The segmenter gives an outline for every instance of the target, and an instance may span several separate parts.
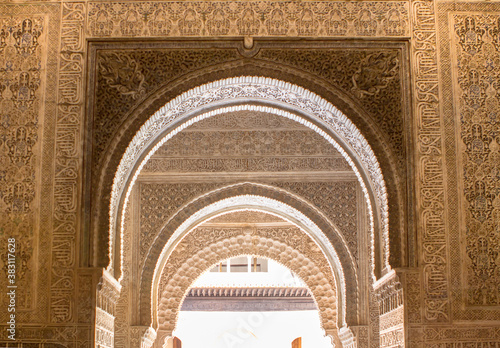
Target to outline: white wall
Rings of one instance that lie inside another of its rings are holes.
[[[194,312],[181,311],[177,328],[173,334],[182,340],[182,348],[291,348],[291,342],[298,337],[302,337],[302,348],[333,348],[329,338],[323,337],[323,331],[320,327],[318,311],[292,311],[270,312]]]
[[[193,287],[252,287],[256,286],[269,287],[304,287],[305,285],[302,280],[295,275],[287,268],[272,260],[268,260],[268,271],[266,272],[233,273],[229,272],[205,272],[193,285]]]

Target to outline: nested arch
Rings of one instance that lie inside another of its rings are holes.
[[[184,206],[168,218],[159,234],[154,231],[155,238],[146,253],[143,266],[138,271],[139,280],[138,284],[138,299],[133,300],[138,312],[136,323],[147,326],[158,322],[159,301],[158,296],[164,293],[159,290],[161,270],[166,267],[169,253],[199,223],[215,212],[220,212],[221,206],[210,213],[202,210],[207,207],[213,208],[217,203],[235,198],[241,198],[239,209],[246,209],[252,197],[271,200],[296,209],[293,213],[278,209],[273,212],[284,216],[308,233],[329,264],[332,281],[328,283],[331,289],[335,288],[335,306],[324,303],[325,311],[335,310],[335,328],[363,324],[359,318],[366,316],[366,310],[360,310],[359,302],[366,294],[360,294],[360,282],[366,284],[367,274],[375,276],[375,264],[388,269],[388,250],[387,201],[384,182],[377,160],[367,142],[350,121],[329,103],[315,95],[299,87],[271,79],[247,77],[240,77],[201,86],[180,96],[166,105],[143,126],[130,145],[125,154],[115,177],[110,215],[111,238],[110,242],[112,259],[109,269],[119,276],[123,250],[120,243],[123,237],[122,223],[130,192],[143,166],[161,145],[169,146],[168,140],[189,126],[201,120],[219,115],[243,110],[254,111],[284,117],[302,124],[321,136],[342,155],[352,168],[364,193],[370,224],[368,261],[357,266],[343,237],[324,213],[312,203],[279,189],[259,184],[241,183],[205,194]],[[178,281],[179,277],[185,280],[187,274],[176,274],[166,280]],[[176,290],[177,298],[186,292],[177,284],[171,288]],[[261,202],[259,207],[272,211],[274,205]],[[265,241],[265,245],[274,245],[275,240],[258,237]],[[271,257],[257,251],[246,250],[247,253]],[[307,227],[307,220],[314,221],[316,229]],[[230,240],[226,240],[229,249],[238,247]],[[325,294],[316,293],[316,300],[325,298]],[[179,308],[182,299],[171,308]],[[365,273],[358,280],[357,271]],[[318,279],[310,282],[311,290],[315,283]],[[224,251],[219,251],[215,254],[226,255]],[[186,261],[188,266],[195,261]],[[297,219],[299,215],[308,218]],[[190,251],[187,255],[197,254]],[[182,231],[177,234],[172,231]]]
[[[389,270],[388,257],[388,208],[386,190],[381,171],[375,156],[368,143],[349,119],[329,103],[318,96],[297,86],[271,79],[255,77],[242,77],[223,80],[201,86],[187,92],[170,102],[149,119],[133,139],[121,161],[114,180],[110,208],[110,255],[116,255],[111,260],[109,269],[119,275],[121,259],[121,250],[120,241],[123,235],[122,227],[123,215],[131,189],[142,167],[157,149],[175,134],[191,124],[205,118],[233,109],[254,108],[296,120],[314,130],[339,150],[352,167],[364,192],[371,222],[372,252],[376,254],[374,265],[378,263],[380,269]]]
[[[356,325],[358,321],[358,304],[360,293],[358,276],[354,260],[343,237],[331,222],[314,207],[296,196],[284,190],[267,185],[251,183],[242,183],[228,186],[208,193],[189,203],[173,216],[163,227],[148,252],[140,278],[140,305],[141,321],[144,326],[157,321],[157,295],[156,291],[160,285],[160,276],[167,262],[169,255],[176,250],[176,245],[182,241],[192,230],[208,219],[228,211],[248,209],[262,211],[278,216],[300,228],[318,247],[330,267],[338,294],[337,298],[338,326],[351,325]]]

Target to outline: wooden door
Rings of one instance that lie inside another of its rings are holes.
[[[292,348],[300,348],[302,347],[301,342],[301,337],[299,337],[295,339],[292,343]]]
[[[176,337],[174,337],[173,342],[173,348],[181,348],[181,340]]]

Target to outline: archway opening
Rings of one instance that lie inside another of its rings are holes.
[[[200,224],[188,219],[184,236],[173,246],[166,245],[162,258],[158,281],[153,285],[158,305],[152,308],[156,312],[159,344],[167,337],[171,336],[178,325],[183,306],[189,308],[192,304],[189,299],[193,292],[197,293],[205,291],[214,292],[213,284],[206,289],[192,290],[196,285],[196,281],[204,278],[219,279],[225,275],[235,273],[240,283],[259,276],[259,272],[250,271],[265,270],[269,267],[261,263],[266,259],[270,259],[280,264],[273,276],[262,281],[299,285],[295,288],[306,297],[303,309],[312,310],[320,320],[323,333],[328,335],[334,342],[339,342],[338,333],[339,312],[343,305],[338,296],[337,281],[332,268],[340,267],[339,274],[343,273],[341,267],[331,265],[321,247],[310,235],[293,223],[277,215],[260,210],[238,209],[236,204],[236,210],[226,211],[211,216]],[[280,272],[289,273],[287,268],[294,271],[299,276],[287,281]],[[235,198],[245,201],[249,207],[252,203],[252,196]],[[240,272],[209,272],[216,270],[228,271],[247,270],[246,277]],[[234,207],[235,201],[230,199],[221,203]],[[202,216],[215,207],[209,207],[199,212]],[[289,286],[282,290],[284,294],[291,290]],[[251,291],[256,292],[265,290],[254,287]],[[233,264],[227,263],[226,259],[234,260]],[[265,198],[258,203],[266,204]],[[176,231],[173,235],[178,235],[180,231]],[[195,228],[189,228],[194,223]]]
[[[111,198],[110,211],[110,254],[114,255],[108,268],[114,274],[120,274],[122,261],[120,250],[122,241],[124,216],[133,186],[141,171],[158,149],[174,136],[186,128],[202,120],[230,112],[247,110],[264,112],[291,119],[313,130],[340,152],[355,174],[362,189],[367,207],[370,222],[371,248],[373,255],[372,276],[376,277],[389,271],[388,226],[388,209],[386,189],[379,164],[370,146],[359,131],[348,118],[332,105],[318,96],[297,86],[280,81],[264,78],[247,76],[219,81],[201,86],[185,93],[167,104],[148,120],[134,138],[124,155],[115,176]]]
[[[347,118],[325,101],[298,87],[271,80],[242,77],[198,88],[168,104],[146,124],[127,150],[115,180],[111,210],[112,228],[119,232],[111,241],[111,253],[115,255],[109,269],[116,270],[129,289],[129,302],[122,305],[138,309],[122,326],[134,323],[159,333],[159,340],[172,335],[182,303],[193,280],[216,262],[244,254],[272,258],[295,270],[307,283],[317,302],[324,329],[338,343],[340,334],[348,325],[367,326],[371,286],[375,277],[376,259],[382,267],[387,261],[387,231],[385,189],[378,165],[368,144]],[[296,234],[253,232],[243,225],[234,235],[209,237],[208,233],[194,233],[206,220],[231,210],[247,211],[258,210],[281,216],[301,231]],[[128,269],[121,273],[125,258]],[[138,266],[129,268],[131,259]],[[216,148],[209,142],[218,143]]]
[[[331,339],[325,336],[321,326],[318,309],[305,283],[295,274],[285,267],[270,259],[249,255],[242,255],[222,261],[200,277],[190,288],[181,308],[177,326],[172,335],[182,340],[182,348],[195,348],[199,347],[216,348],[238,347],[243,348],[257,347],[262,348],[290,348],[292,341],[299,335],[302,339],[302,347],[307,348],[332,348]]]

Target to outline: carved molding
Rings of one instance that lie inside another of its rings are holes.
[[[497,347],[500,341],[500,328],[497,326],[486,326],[477,325],[471,326],[467,325],[464,327],[456,326],[413,328],[408,329],[408,341],[414,344],[425,344],[446,345],[454,348],[465,347],[471,347],[475,348],[484,347]]]
[[[208,219],[205,223],[205,225],[220,224],[222,225],[227,224],[250,223],[288,223],[288,222],[280,217],[267,213],[258,211],[246,210],[241,210],[218,215],[212,218]]]
[[[189,289],[187,294],[182,303],[180,311],[229,311],[244,312],[255,311],[259,312],[264,311],[317,310],[316,305],[308,289],[303,287],[201,287],[194,287]]]
[[[409,35],[409,15],[408,2],[402,1],[385,2],[377,1],[355,3],[349,2],[336,2],[310,1],[306,2],[248,1],[236,1],[229,3],[222,1],[203,2],[199,1],[187,2],[111,2],[107,3],[90,2],[87,28],[90,37],[159,37],[199,36],[292,36],[315,37],[335,37],[339,36],[364,37],[384,36],[389,37],[403,37]],[[146,23],[142,18],[149,18]]]

